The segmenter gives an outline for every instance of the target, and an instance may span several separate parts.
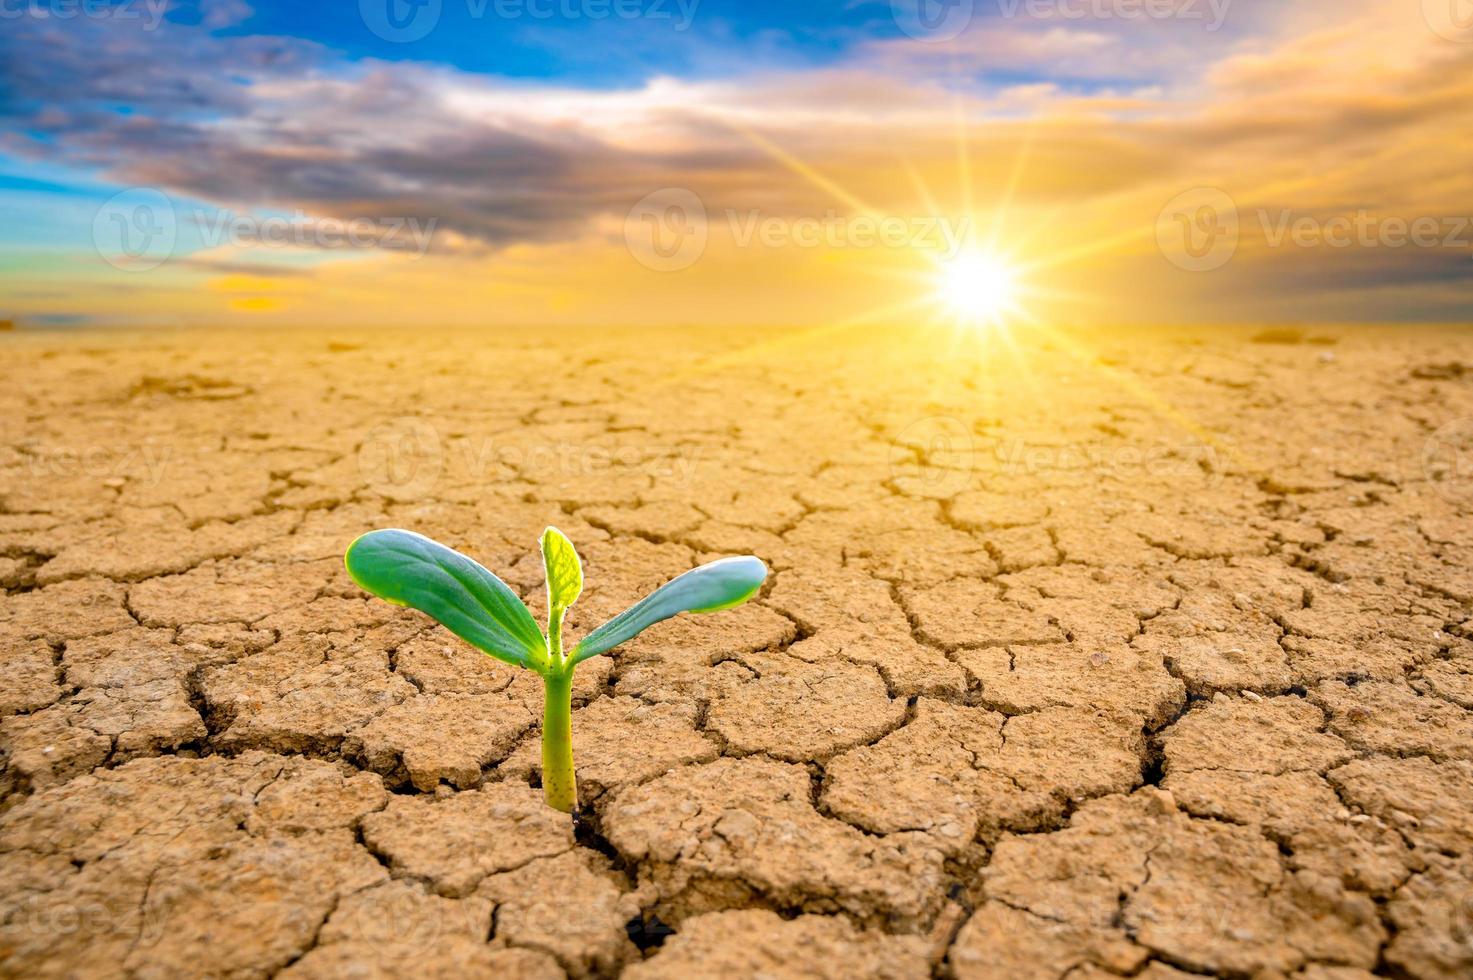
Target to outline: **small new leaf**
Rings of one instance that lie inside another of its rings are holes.
[[[740,605],[757,593],[766,577],[767,569],[763,562],[751,555],[721,559],[684,573],[595,630],[579,642],[571,658],[575,664],[620,645],[654,624],[684,612],[711,613]]]
[[[556,610],[564,610],[573,605],[580,596],[583,585],[583,576],[580,559],[572,542],[560,531],[554,527],[547,527],[541,539],[541,549],[544,560],[549,607]]]

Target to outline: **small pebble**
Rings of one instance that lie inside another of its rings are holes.
[[[1327,351],[1319,353],[1318,358],[1319,362],[1323,364],[1328,364],[1332,363],[1336,360],[1335,353]]]
[[[1243,691],[1242,694],[1243,698],[1251,702],[1256,703],[1260,702],[1264,699],[1260,695],[1252,691]]]
[[[1090,656],[1089,661],[1091,665],[1098,668],[1103,666],[1110,661],[1108,654],[1101,652],[1096,652]]]

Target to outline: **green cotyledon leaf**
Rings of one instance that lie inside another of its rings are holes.
[[[572,542],[556,527],[547,527],[541,539],[541,549],[544,561],[549,605],[550,610],[564,610],[573,605],[581,594],[583,583],[581,561]]]
[[[418,533],[397,529],[372,531],[356,539],[347,550],[344,561],[351,579],[367,591],[394,604],[415,608],[431,616],[460,638],[493,657],[516,666],[540,669],[546,658],[546,642],[538,624],[523,602],[503,581],[475,561]]]
[[[684,612],[711,613],[739,605],[757,593],[766,577],[767,569],[762,561],[751,555],[721,559],[684,573],[587,635],[577,645],[570,659],[575,664],[624,643],[650,626]]]

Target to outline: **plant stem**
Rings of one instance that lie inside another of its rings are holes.
[[[566,608],[554,605],[549,611],[549,628],[547,637],[548,645],[549,662],[548,666],[550,670],[556,670],[561,668],[563,663],[561,631]]]
[[[572,670],[564,672],[555,666],[544,677],[544,709],[542,739],[542,777],[545,799],[548,805],[563,812],[571,813],[576,808],[577,794],[571,735],[571,700]]]

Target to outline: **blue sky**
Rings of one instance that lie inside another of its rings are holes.
[[[109,151],[100,155],[67,153],[68,136],[90,138],[107,129],[117,133],[129,119],[159,121],[165,128],[231,118],[234,99],[262,81],[258,68],[294,64],[281,77],[309,72],[347,74],[388,63],[450,70],[519,84],[596,91],[637,89],[655,78],[672,77],[695,81],[817,69],[840,63],[865,43],[905,37],[888,0],[816,3],[775,0],[370,0],[323,3],[276,0],[26,0],[37,12],[81,2],[112,17],[9,17],[17,30],[0,35],[0,55],[10,59],[11,84],[0,86],[0,117],[11,131],[0,149],[0,246],[64,250],[86,236],[97,207],[128,183],[109,177],[109,164],[126,163]],[[70,30],[114,37],[143,55],[140,71],[125,57],[110,65],[93,59],[85,43],[66,53],[35,42],[44,32]],[[412,41],[391,40],[375,32],[380,11],[408,19],[429,16],[432,26]],[[207,200],[186,195],[180,199],[191,207],[209,207]],[[1009,71],[1001,75],[1009,80],[1032,76]],[[252,44],[245,56],[231,41]]]
[[[537,85],[559,85],[591,90],[637,87],[655,77],[709,78],[739,76],[774,67],[806,68],[831,64],[864,40],[900,35],[886,0],[828,4],[755,0],[439,0],[434,28],[415,41],[395,42],[376,35],[361,11],[407,1],[377,0],[313,3],[290,0],[168,0],[91,0],[98,10],[110,2],[119,23],[135,40],[157,38],[156,54],[172,44],[180,56],[215,39],[274,37],[299,42],[334,72],[380,61],[432,65]],[[74,243],[99,203],[123,185],[108,181],[95,167],[70,167],[56,159],[37,161],[0,151],[0,243],[22,243],[43,249]],[[0,119],[24,120],[24,107],[61,107],[71,102],[124,119],[136,113],[177,119],[214,113],[213,100],[202,96],[195,107],[156,99],[157,92],[144,91],[141,98],[90,99],[46,87],[67,85],[63,64],[48,74],[44,58],[25,45],[25,36],[0,36],[0,57],[33,61],[36,70],[17,84],[0,86]],[[182,42],[152,29],[161,9],[167,25],[196,28]],[[19,128],[41,146],[55,135],[20,124]],[[16,26],[36,28],[46,23],[27,16]],[[38,0],[42,8],[76,0]],[[222,63],[220,78],[234,77]]]
[[[436,28],[421,40],[394,44],[375,35],[359,17],[343,17],[337,4],[264,0],[232,31],[294,35],[319,42],[352,58],[431,61],[470,71],[533,79],[550,79],[592,85],[631,85],[657,74],[702,75],[749,70],[756,61],[817,65],[833,61],[853,44],[867,37],[894,37],[900,33],[885,1],[853,4],[768,0],[577,0],[443,0]],[[640,17],[626,17],[616,12],[637,10]]]
[[[1098,303],[1130,317],[1173,317],[1184,304],[1220,317],[1446,319],[1473,312],[1473,263],[1458,249],[1266,250],[1254,208],[1323,220],[1339,213],[1453,220],[1467,214],[1473,179],[1448,147],[1466,135],[1473,81],[1473,41],[1394,0],[1173,0],[1170,18],[1122,17],[1138,0],[352,0],[0,0],[0,317],[71,323],[127,306],[138,317],[167,308],[181,321],[222,311],[309,316],[339,310],[355,294],[374,312],[390,306],[379,285],[402,280],[412,298],[487,283],[485,305],[526,322],[597,314],[625,284],[656,292],[670,316],[697,323],[730,292],[732,309],[770,282],[790,292],[767,303],[773,322],[793,322],[884,281],[856,271],[857,283],[825,282],[835,263],[800,274],[792,252],[737,253],[726,276],[710,261],[684,278],[631,279],[625,221],[648,195],[673,189],[695,195],[713,214],[758,210],[782,220],[867,211],[923,217],[938,211],[981,227],[1008,214],[1016,247],[1088,258],[1061,273],[1058,292],[1098,293],[1130,286],[1130,303]],[[223,214],[255,220],[434,222],[434,241],[418,266],[371,250],[272,247],[200,233]],[[1214,276],[1184,276],[1150,240],[1164,205],[1201,187],[1223,192],[1244,209],[1242,255]],[[150,276],[123,275],[107,231],[121,227],[108,209],[134,188],[152,191],[170,221],[170,258]],[[650,299],[631,293],[622,306],[641,317]],[[690,310],[668,300],[671,286],[685,284]],[[483,307],[465,298],[455,312],[474,321]]]

